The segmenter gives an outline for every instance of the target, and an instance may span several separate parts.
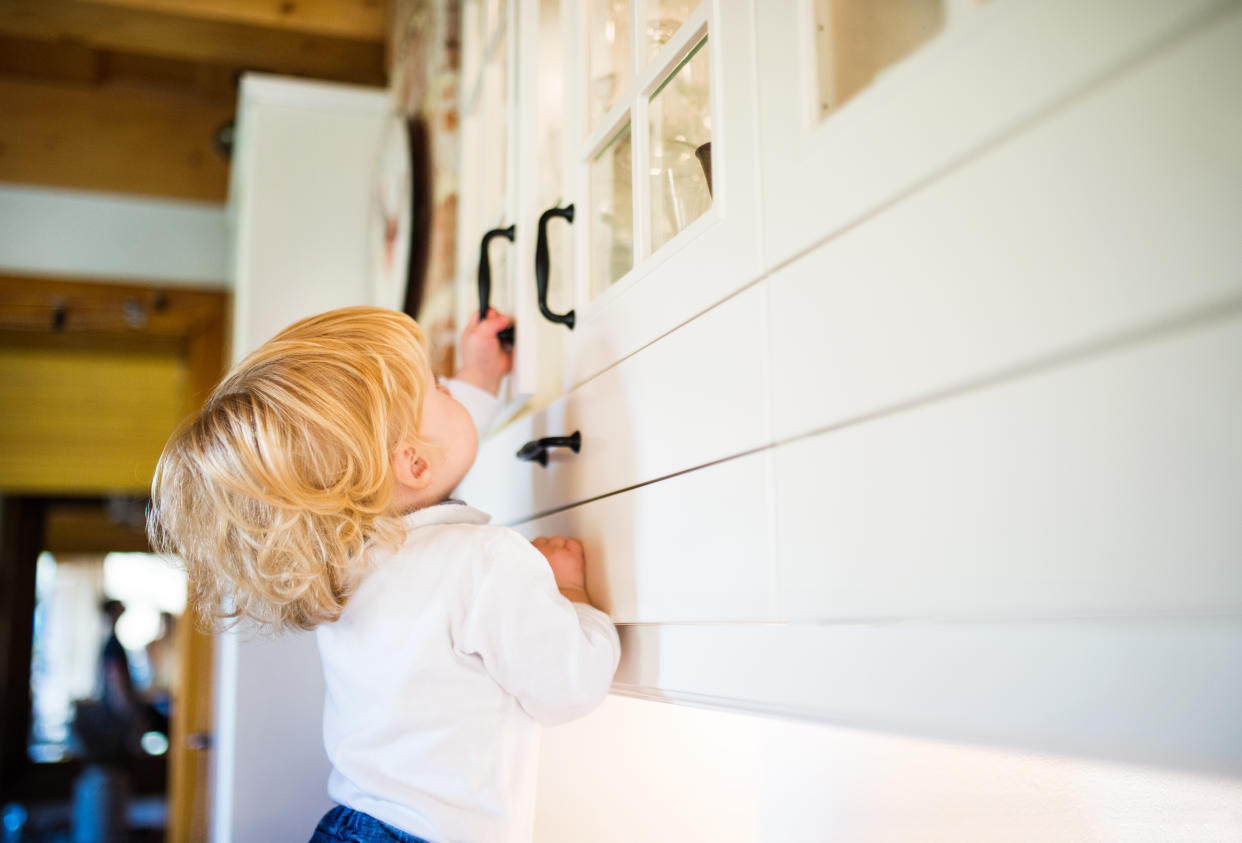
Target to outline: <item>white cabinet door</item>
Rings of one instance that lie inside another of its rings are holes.
[[[525,45],[519,41],[518,5],[514,0],[466,0],[462,7],[463,66],[461,96],[462,136],[458,217],[456,321],[458,335],[480,306],[486,285],[487,305],[514,316],[517,322],[529,321],[530,298],[519,281],[520,249],[526,239],[520,218],[519,186],[522,180],[520,140],[522,101],[517,70]],[[515,332],[515,370],[502,386],[502,396],[508,406],[503,415],[513,415],[537,390],[537,333]]]
[[[778,577],[772,551],[772,516],[769,501],[770,451],[760,451],[616,494],[609,495],[517,526],[519,531],[531,538],[540,535],[569,535],[583,541],[587,564],[587,586],[594,604],[608,613],[615,623],[650,623],[770,621],[777,617]]]
[[[498,523],[512,523],[763,447],[770,442],[768,400],[769,389],[763,330],[766,319],[766,288],[761,284],[748,289],[562,397],[540,413],[525,415],[483,442],[476,463],[459,490],[464,499],[490,513]],[[547,466],[514,458],[525,443],[547,437],[564,437],[578,432],[581,446],[576,454],[563,447],[548,451]]]
[[[694,317],[758,277],[757,205],[758,199],[752,5],[744,0],[594,1],[571,5],[571,83],[566,85],[568,124],[566,146],[574,180],[569,196],[575,203],[575,290],[577,325],[568,337],[565,365],[565,388],[579,384]]]
[[[478,305],[477,276],[484,233],[513,226],[512,241],[497,235],[489,249],[493,302],[517,319],[515,366],[506,397],[517,404],[537,394],[536,410],[757,280],[760,268],[753,9],[749,0],[665,0],[654,2],[542,0],[534,3],[467,1],[463,7],[463,144],[459,239],[458,320],[462,323]]]
[[[1217,0],[1097,0],[907,0],[882,4],[866,0],[780,0],[758,4],[759,125],[763,158],[765,267],[773,268],[867,218],[870,214],[921,190],[927,183],[1007,137],[1023,131],[1030,121],[1082,95],[1146,57],[1180,29],[1212,18],[1231,4]]]

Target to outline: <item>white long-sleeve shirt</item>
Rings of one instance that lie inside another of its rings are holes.
[[[463,504],[444,503],[405,516],[406,540],[396,552],[374,551],[369,571],[336,622],[319,626],[317,633],[327,686],[323,737],[333,768],[328,788],[332,799],[434,843],[531,840],[540,723],[555,724],[586,714],[605,697],[621,654],[616,629],[605,614],[587,605],[568,602],[559,592],[547,561],[523,536],[507,528],[487,525],[488,516]]]

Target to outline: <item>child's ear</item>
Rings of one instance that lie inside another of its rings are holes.
[[[428,461],[413,445],[408,443],[399,446],[393,457],[392,464],[394,472],[394,477],[397,483],[412,490],[421,490],[427,487],[432,480]]]

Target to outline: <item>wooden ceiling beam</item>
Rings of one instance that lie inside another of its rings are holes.
[[[212,148],[215,129],[233,118],[235,107],[231,102],[205,103],[196,95],[119,86],[86,88],[0,76],[0,181],[132,194],[223,202],[228,194],[228,163]]]
[[[378,40],[336,37],[240,22],[193,17],[154,8],[161,5],[195,6],[199,0],[157,0],[108,3],[101,0],[5,0],[0,3],[0,35],[47,41],[69,41],[98,49],[225,65],[237,68],[374,85],[385,84],[385,50],[382,34]],[[223,0],[202,0],[203,5],[231,5]]]
[[[382,0],[84,0],[87,4],[107,6],[138,12],[159,12],[191,19],[255,26],[328,37],[380,42],[386,37],[386,3]]]

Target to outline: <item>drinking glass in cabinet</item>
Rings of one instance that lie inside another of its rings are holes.
[[[819,111],[821,118],[838,108],[941,31],[952,18],[958,17],[983,4],[983,0],[840,0],[815,0],[816,46],[819,95]]]
[[[629,18],[628,3],[623,0],[590,0],[588,20],[589,108],[589,129],[595,128],[599,118],[612,108],[630,84],[631,74]]]
[[[590,239],[592,294],[597,295],[629,271],[633,265],[633,195],[631,165],[631,126],[627,122],[591,164],[590,176],[591,218]]]
[[[653,252],[667,242],[710,208],[712,201],[710,150],[711,128],[708,40],[700,42],[652,97],[649,110],[650,130],[651,242]]]
[[[646,56],[649,60],[674,36],[680,27],[695,9],[698,4],[697,0],[647,0],[645,32],[647,47]]]

